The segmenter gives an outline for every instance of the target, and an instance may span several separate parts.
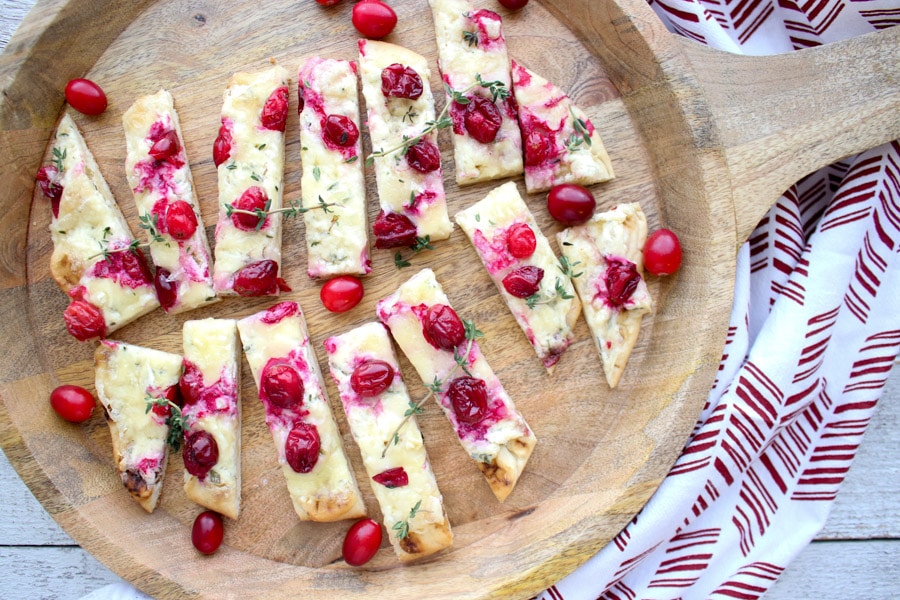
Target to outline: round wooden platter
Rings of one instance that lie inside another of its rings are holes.
[[[423,266],[432,267],[457,311],[485,331],[482,349],[538,437],[536,449],[512,496],[498,503],[434,403],[418,418],[455,534],[453,548],[423,563],[401,566],[387,545],[363,568],[349,568],[340,558],[340,546],[349,523],[300,523],[290,504],[248,367],[243,372],[243,497],[241,518],[227,522],[225,544],[215,556],[200,556],[190,544],[190,524],[200,508],[185,499],[181,457],[172,455],[159,508],[149,516],[128,495],[115,473],[108,430],[99,411],[84,425],[67,424],[54,415],[46,399],[53,387],[68,382],[93,389],[92,345],[75,342],[65,331],[61,314],[68,301],[49,276],[49,207],[35,190],[33,178],[63,107],[62,90],[68,78],[87,76],[101,84],[110,98],[110,108],[97,118],[73,114],[133,229],[137,215],[125,178],[122,114],[136,97],[166,88],[175,96],[208,235],[212,236],[217,210],[216,177],[211,155],[225,85],[234,71],[262,69],[275,60],[293,73],[309,55],[355,59],[357,34],[350,24],[350,1],[326,10],[310,1],[231,2],[50,0],[38,3],[0,59],[4,95],[0,113],[0,224],[0,310],[4,317],[0,417],[3,450],[39,500],[73,538],[120,575],[156,597],[290,597],[314,590],[318,598],[371,597],[423,598],[528,597],[572,571],[611,540],[650,498],[683,448],[716,375],[732,299],[736,249],[778,194],[800,176],[837,158],[899,136],[896,33],[889,32],[820,51],[764,60],[725,56],[672,38],[641,0],[547,0],[510,14],[492,0],[476,0],[475,5],[500,11],[511,56],[565,89],[598,126],[617,173],[615,181],[594,187],[601,211],[621,202],[641,202],[652,229],[664,225],[679,232],[686,255],[681,273],[665,279],[647,278],[655,303],[619,388],[610,391],[583,319],[576,328],[577,340],[548,377],[460,230],[428,252],[410,256],[411,267],[397,269],[393,251],[373,251],[374,272],[367,278],[364,302],[344,316],[326,313],[318,298],[321,282],[308,280],[302,222],[286,222],[283,273],[293,291],[283,296],[302,305],[321,364],[323,339],[374,319],[374,304]],[[180,353],[182,323],[189,318],[245,316],[273,304],[275,298],[233,299],[178,317],[157,311],[114,333],[115,339]],[[395,1],[399,27],[387,38],[437,61],[431,17],[425,1]],[[457,188],[449,138],[440,136],[450,215],[483,197],[497,183]],[[331,381],[325,382],[371,517],[381,518]],[[287,131],[286,198],[299,196],[300,169],[295,89]],[[831,72],[827,105],[785,112],[802,105],[802,89]],[[526,199],[548,237],[560,229],[547,214],[543,194]],[[408,362],[400,361],[413,398],[426,393]],[[370,220],[378,212],[373,177],[367,172]],[[863,81],[865,93],[843,86]],[[430,84],[440,90],[436,67]]]

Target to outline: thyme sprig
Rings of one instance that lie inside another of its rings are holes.
[[[422,502],[420,498],[410,510],[408,518],[404,520],[396,522],[392,527],[392,529],[396,534],[397,538],[401,540],[406,539],[409,535],[409,521],[413,519],[420,510]]]
[[[478,47],[479,38],[478,33],[473,31],[463,31],[463,40],[471,47]]]
[[[55,146],[54,146],[52,150],[52,157],[51,161],[52,163],[60,174],[63,172],[63,162],[67,155],[67,151],[65,147],[61,149]]]
[[[236,208],[232,203],[225,203],[226,216],[231,217],[234,213],[253,215],[257,216],[256,232],[261,229],[267,216],[271,214],[280,213],[289,218],[296,217],[312,210],[323,210],[326,214],[335,212],[328,209],[339,204],[325,202],[320,195],[318,198],[318,205],[310,207],[304,207],[297,201],[290,202],[288,206],[278,209],[271,209],[271,199],[267,200],[266,204],[261,208],[250,210]],[[332,220],[333,222],[339,217],[335,215]]]
[[[588,130],[587,122],[584,120],[576,116],[571,106],[569,106],[569,111],[573,121],[573,127],[575,131],[566,143],[568,149],[571,143],[576,147],[583,143],[590,147],[592,144],[591,134]]]
[[[529,309],[534,309],[537,305],[553,303],[557,298],[565,300],[574,299],[573,295],[568,293],[561,278],[557,277],[556,280],[554,293],[548,296],[544,297],[538,292],[526,298],[525,301]]]
[[[477,87],[488,89],[495,103],[499,99],[508,98],[511,93],[507,86],[501,81],[485,82],[480,74],[476,74],[476,82],[462,91],[453,90],[449,85],[445,85],[445,90],[452,101],[446,103],[436,119],[427,121],[422,132],[415,136],[403,136],[401,143],[387,150],[381,149],[368,155],[365,161],[365,166],[370,167],[376,158],[388,156],[401,150],[404,155],[409,148],[417,143],[424,137],[434,131],[451,127],[453,123],[448,114],[452,102],[465,106],[471,101],[464,95]]]
[[[433,250],[434,246],[431,244],[430,235],[420,237],[416,237],[414,244],[409,247],[415,254],[425,250]],[[398,250],[395,254],[394,258],[395,266],[399,269],[406,267],[411,266],[411,263],[403,258],[402,254]]]
[[[147,232],[151,242],[164,243],[169,246],[168,241],[160,234],[158,227],[159,214],[155,213],[151,215],[150,213],[144,213],[139,218],[139,227]]]
[[[149,243],[142,244],[136,239],[132,240],[129,244],[118,248],[110,249],[110,242],[107,238],[111,233],[111,227],[105,227],[101,239],[98,243],[100,251],[88,257],[88,261],[101,256],[108,260],[112,254],[124,252],[129,252],[136,253],[138,249],[149,247]]]
[[[184,432],[187,428],[187,417],[184,417],[181,408],[173,402],[162,396],[157,397],[153,396],[148,392],[145,398],[146,407],[145,414],[150,412],[154,406],[163,406],[169,408],[169,412],[165,420],[165,424],[169,427],[166,442],[175,452],[179,451],[184,434]]]
[[[399,443],[399,432],[413,415],[420,414],[425,403],[433,396],[443,392],[444,385],[457,370],[461,368],[466,374],[471,375],[467,365],[474,342],[484,335],[476,326],[473,321],[463,320],[465,335],[467,342],[464,354],[459,354],[458,349],[454,349],[454,357],[455,365],[447,374],[444,380],[439,380],[436,376],[432,383],[427,385],[429,392],[417,402],[409,401],[410,408],[404,413],[404,417],[389,437],[390,442],[386,443],[381,457],[384,458],[389,447]]]

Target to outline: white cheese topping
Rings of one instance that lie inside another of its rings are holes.
[[[548,369],[552,367],[574,338],[572,327],[580,311],[580,303],[576,296],[572,283],[518,192],[515,182],[509,182],[492,190],[486,197],[455,216],[456,221],[468,236],[517,322]],[[507,291],[501,281],[514,270],[527,266],[536,267],[544,272],[538,290],[532,298],[518,298]],[[534,254],[525,258],[515,258],[508,250],[507,243],[510,226],[524,223],[531,229],[536,242]]]
[[[353,62],[314,57],[306,61],[299,71],[299,88],[304,104],[300,117],[301,158],[303,169],[301,184],[302,203],[309,211],[304,214],[308,257],[308,275],[315,278],[346,274],[364,275],[371,271],[367,233],[367,220],[363,171],[362,140],[360,128],[356,67]],[[331,115],[349,118],[359,135],[354,143],[343,146],[326,139],[323,123]],[[331,204],[327,211],[320,208],[322,203]]]
[[[239,320],[238,324],[244,351],[258,389],[261,390],[261,379],[268,365],[287,365],[293,368],[299,376],[304,388],[302,403],[292,408],[275,406],[260,395],[266,411],[266,422],[273,439],[295,510],[301,520],[331,521],[362,516],[365,511],[356,481],[345,455],[339,431],[330,408],[317,359],[309,341],[309,336],[300,307],[295,302],[283,302],[270,309]],[[320,453],[314,468],[307,473],[295,472],[286,459],[285,444],[292,428],[297,421],[316,426],[320,440]]]
[[[429,123],[435,119],[434,99],[429,85],[430,71],[425,57],[399,46],[390,43],[359,39],[360,74],[367,110],[367,122],[374,150],[387,151],[400,145],[404,139],[420,136]],[[385,213],[399,213],[405,215],[415,224],[418,238],[428,236],[432,241],[447,239],[453,230],[447,213],[445,192],[440,164],[437,169],[428,173],[422,173],[411,167],[403,151],[397,151],[386,156],[375,158],[374,165],[381,209]],[[414,70],[422,80],[422,94],[416,99],[384,96],[382,92],[382,71],[392,64],[399,64]],[[422,138],[427,143],[437,145],[437,131],[433,131]]]
[[[147,231],[150,253],[157,268],[162,268],[169,272],[168,278],[176,291],[176,302],[166,311],[173,314],[218,301],[212,286],[212,264],[210,250],[194,189],[193,181],[178,117],[171,94],[164,89],[155,94],[141,97],[122,115],[126,144],[125,172],[142,222],[142,228],[153,227],[153,232]],[[176,201],[186,202],[193,210],[197,225],[193,234],[185,240],[176,240],[158,224],[160,220],[165,221],[166,208]],[[159,161],[148,154],[158,138],[170,131],[175,133],[179,149],[171,159]]]

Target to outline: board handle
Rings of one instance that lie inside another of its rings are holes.
[[[785,190],[806,175],[843,158],[900,138],[900,26],[818,47],[772,56],[744,56],[717,51],[682,38],[678,41],[702,89],[724,150],[734,198],[737,242],[745,241],[769,208]]]

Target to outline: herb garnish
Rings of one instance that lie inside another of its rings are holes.
[[[166,442],[176,453],[180,448],[186,427],[187,429],[187,418],[183,416],[181,409],[178,405],[164,397],[154,397],[148,392],[145,398],[146,407],[145,414],[150,412],[154,406],[163,406],[169,408],[169,412],[165,420],[165,424],[169,427]]]
[[[392,529],[396,534],[397,538],[401,540],[406,539],[409,535],[409,521],[415,517],[421,506],[421,499],[416,502],[416,503],[410,510],[408,519],[396,522],[392,527]]]
[[[282,213],[285,217],[296,217],[311,210],[322,209],[326,214],[334,212],[328,209],[339,204],[335,203],[326,203],[320,195],[318,198],[318,205],[310,207],[303,207],[297,202],[290,202],[289,206],[278,209],[271,209],[271,199],[268,200],[263,208],[252,210],[239,209],[228,203],[224,204],[226,211],[226,216],[229,217],[236,213],[252,215],[256,215],[258,220],[254,230],[258,231],[261,229],[267,215],[278,213]],[[339,216],[335,215],[332,220],[333,224]]]

